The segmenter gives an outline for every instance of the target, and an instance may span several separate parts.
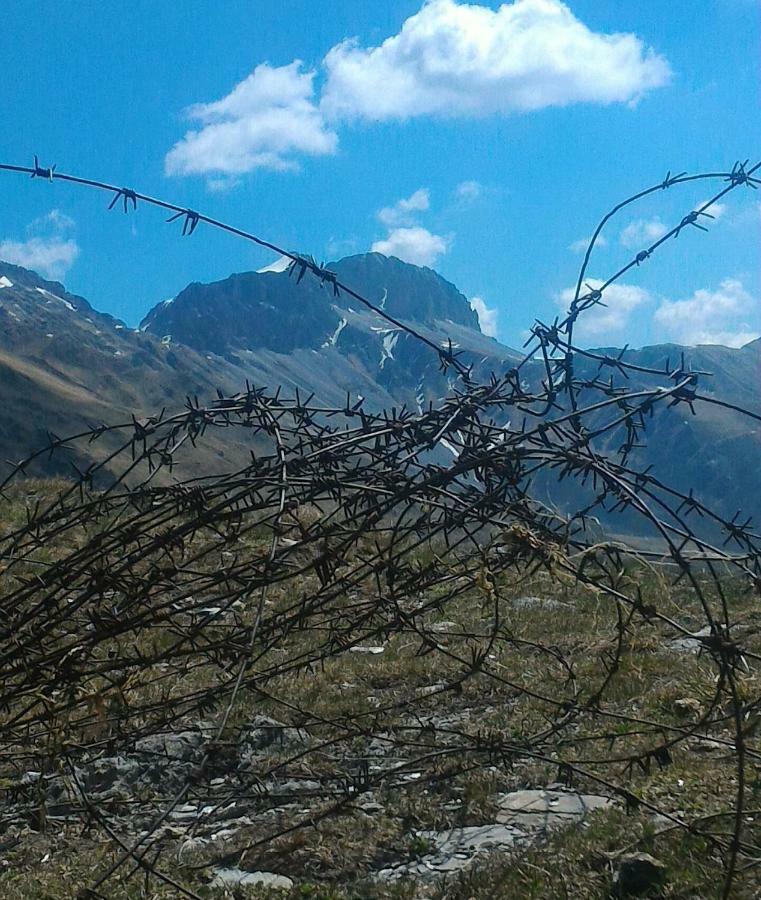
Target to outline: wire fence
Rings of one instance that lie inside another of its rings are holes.
[[[39,830],[80,822],[105,834],[115,853],[78,896],[102,897],[117,884],[141,875],[187,897],[198,897],[189,874],[245,858],[265,861],[297,835],[353,815],[364,797],[398,798],[495,771],[592,787],[630,811],[657,817],[661,830],[699,837],[722,867],[723,897],[761,861],[761,831],[754,822],[761,713],[761,640],[751,612],[761,589],[760,537],[749,518],[719,516],[694,490],[679,490],[633,462],[652,417],[719,407],[755,422],[761,415],[700,392],[701,376],[685,359],[651,368],[575,346],[574,327],[616,281],[691,228],[705,229],[711,205],[740,187],[756,188],[760,164],[700,175],[673,175],[615,206],[601,221],[586,253],[567,316],[550,324],[535,322],[521,363],[477,382],[468,358],[431,340],[377,306],[315,260],[199,213],[134,191],[40,167],[0,165],[0,170],[84,186],[112,194],[108,209],[158,206],[191,237],[209,225],[289,257],[293,278],[314,277],[336,295],[348,295],[431,350],[459,380],[448,398],[421,411],[368,409],[362,402],[336,409],[254,386],[205,402],[190,397],[184,410],[57,438],[18,465],[0,488],[11,503],[34,460],[112,441],[107,453],[1,537],[0,654],[0,774],[17,776],[0,823],[35,820]],[[591,251],[611,216],[647,195],[699,180],[719,183],[714,195],[595,288],[584,285]],[[695,651],[678,664],[705,689],[699,703],[645,710],[628,691],[652,634]],[[709,813],[675,805],[649,789],[658,772],[700,760],[709,747],[729,785]],[[184,480],[181,463],[210,431],[245,433],[255,451],[238,471]],[[597,630],[583,660],[552,629],[563,610],[533,618],[515,604],[520,592],[537,585],[567,599],[572,616],[587,617]],[[116,796],[101,784],[106,760],[158,766],[162,789]],[[617,513],[638,520],[656,541],[647,547],[604,537],[594,517],[611,522]],[[226,843],[203,838],[236,803],[254,819]],[[254,720],[278,734],[270,753],[240,757]],[[432,714],[488,706],[482,718]],[[550,482],[563,492],[563,509],[544,500]],[[283,783],[296,781],[298,803],[283,802]],[[178,742],[193,751],[178,758]]]

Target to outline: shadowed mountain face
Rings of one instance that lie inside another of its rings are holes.
[[[210,351],[230,357],[241,351],[268,349],[285,354],[298,349],[320,349],[325,345],[336,344],[348,315],[364,314],[367,309],[346,295],[333,296],[332,290],[310,276],[300,283],[286,273],[250,273],[234,274],[222,281],[209,284],[191,283],[174,299],[155,306],[141,323],[141,329],[159,337],[166,336],[199,350]],[[354,286],[373,303],[396,318],[435,327],[448,322],[479,332],[477,315],[457,288],[430,269],[411,266],[396,259],[370,253],[344,259],[328,266],[345,283]],[[387,329],[389,324],[379,317],[379,329]]]
[[[297,389],[311,393],[324,405],[337,406],[363,398],[370,408],[406,405],[414,411],[447,395],[455,385],[454,375],[442,373],[435,353],[346,294],[337,297],[308,274],[300,284],[286,273],[242,273],[212,284],[190,284],[173,300],[154,307],[136,331],[92,308],[88,302],[22,268],[0,263],[0,458],[16,460],[45,443],[47,430],[65,435],[101,422],[129,421],[132,416],[182,408],[187,394],[209,402],[218,388],[229,394],[241,389],[246,381],[271,388],[282,385],[287,396]],[[761,445],[756,421],[703,402],[694,417],[686,404],[658,409],[648,425],[647,445],[636,452],[636,465],[652,465],[663,480],[684,491],[694,486],[697,495],[730,517],[738,507],[753,513],[761,504],[761,478],[757,463]],[[376,254],[364,254],[329,264],[340,279],[396,318],[410,325],[442,347],[451,342],[479,380],[513,367],[520,354],[479,332],[477,317],[462,293],[434,272]],[[713,374],[700,380],[701,394],[761,412],[761,339],[739,350],[710,345],[685,350],[686,364]],[[194,472],[226,469],[249,452],[237,435],[212,435],[195,459]],[[626,360],[645,366],[677,365],[682,348],[663,345],[627,351]],[[539,486],[549,499],[563,504],[566,487],[548,482]],[[655,379],[631,374],[629,388],[653,388]],[[539,363],[524,367],[527,382],[543,377]],[[612,453],[621,441],[620,431],[600,447]],[[593,365],[578,359],[576,373],[593,375]]]
[[[321,397],[335,389],[373,401],[405,402],[413,408],[446,395],[451,383],[439,371],[439,362],[433,351],[343,292],[338,297],[309,274],[300,283],[286,272],[241,273],[211,284],[191,284],[174,299],[154,307],[141,323],[141,330],[167,342],[181,342],[201,352],[212,352],[248,370],[277,354],[267,384],[286,382],[313,390]],[[503,370],[518,360],[518,354],[480,333],[477,317],[463,294],[431,269],[414,266],[374,253],[349,257],[328,266],[346,283],[394,318],[409,324],[444,348],[450,339],[479,374]],[[296,360],[305,370],[307,384],[286,374]],[[336,371],[337,360],[350,366],[350,371]]]

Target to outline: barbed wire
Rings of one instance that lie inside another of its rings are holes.
[[[759,635],[735,612],[735,596],[761,593],[761,538],[746,515],[720,515],[691,488],[676,487],[634,462],[652,417],[710,408],[758,422],[760,414],[699,391],[703,376],[685,358],[650,367],[576,346],[572,336],[578,317],[604,302],[605,290],[688,228],[700,228],[710,206],[737,187],[757,187],[759,164],[701,175],[673,175],[619,204],[602,219],[589,244],[568,314],[549,325],[536,321],[521,362],[478,383],[467,355],[442,347],[378,307],[313,260],[199,213],[126,189],[39,166],[0,165],[0,170],[111,192],[110,209],[136,210],[143,203],[167,210],[188,237],[207,224],[289,257],[297,282],[310,273],[337,295],[345,293],[431,349],[460,376],[449,396],[425,409],[372,410],[363,402],[336,407],[247,384],[241,392],[204,403],[189,397],[183,410],[57,436],[16,466],[0,487],[8,497],[43,458],[84,450],[93,461],[53,498],[35,506],[0,538],[4,588],[0,603],[0,774],[36,771],[40,777],[16,783],[2,823],[60,807],[104,832],[117,854],[78,896],[99,897],[117,878],[154,877],[186,896],[198,896],[179,876],[246,858],[264,858],[290,836],[347,815],[366,794],[396,796],[478,772],[553,771],[563,782],[594,786],[629,810],[641,809],[702,840],[723,861],[723,897],[761,857],[761,837],[748,811],[749,777],[761,758],[755,723],[761,711]],[[721,190],[595,288],[583,289],[592,248],[614,214],[647,195],[703,179],[721,180]],[[699,666],[711,668],[710,690],[691,720],[671,709],[655,717],[619,700],[644,635],[657,632],[700,649]],[[141,759],[142,748],[189,732],[199,736],[193,759],[155,795],[130,797],[131,817],[138,824],[128,838],[114,800],[98,795],[93,773],[104,759]],[[735,769],[730,802],[706,815],[675,808],[648,792],[649,780],[679,757],[690,760],[702,739],[731,757]],[[572,598],[580,615],[593,603],[600,632],[587,665],[568,647],[523,627],[515,593],[536,582]],[[400,678],[372,702],[349,686],[331,708],[310,693],[301,677],[313,678],[384,650],[438,678],[431,691]],[[183,479],[178,472],[210,432],[244,433],[256,451],[233,471]],[[256,822],[241,841],[182,864],[183,848],[230,804],[247,804]],[[236,756],[250,719],[262,710],[288,720],[277,728],[302,736],[280,754],[256,756],[244,766]],[[481,704],[486,696],[499,699],[487,724],[434,715],[436,702]],[[607,537],[594,517],[634,519],[658,546]],[[283,813],[281,783],[292,774],[319,773],[319,784]],[[175,815],[191,799],[196,811],[188,825]],[[388,762],[371,765],[370,747],[379,743]],[[466,618],[465,625],[441,627],[444,613]],[[680,590],[689,615],[667,600]]]

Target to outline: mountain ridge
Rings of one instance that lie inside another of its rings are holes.
[[[453,375],[441,371],[435,352],[373,312],[306,277],[299,285],[285,273],[240,273],[210,284],[191,283],[172,300],[153,307],[137,330],[96,309],[85,300],[27,270],[0,262],[0,399],[6,414],[0,433],[0,458],[16,460],[45,443],[46,431],[67,434],[97,422],[149,415],[164,407],[180,409],[189,394],[211,402],[218,388],[232,394],[248,382],[264,387],[313,393],[327,408],[363,400],[371,408],[401,407],[420,410],[450,394],[456,385]],[[451,344],[479,382],[513,367],[523,355],[480,333],[477,317],[464,295],[437,273],[377,254],[362,254],[330,264],[340,278],[441,347]],[[685,491],[694,484],[714,495],[721,508],[761,505],[761,490],[751,462],[760,449],[758,428],[718,407],[704,404],[699,417],[670,410],[658,411],[650,427],[649,445],[636,456],[638,466],[655,465],[664,480]],[[683,352],[692,367],[714,373],[700,381],[702,393],[759,411],[758,375],[761,370],[761,339],[736,349],[707,344],[691,349],[668,343],[624,351],[626,360],[645,366],[662,367],[669,356],[675,364]],[[198,472],[233,463],[248,450],[228,436],[211,435],[208,452],[200,452],[195,463]],[[530,362],[525,368],[526,378],[541,378],[541,366]],[[631,387],[652,386],[652,379],[631,375]],[[593,373],[593,363],[577,360],[577,373]],[[618,355],[618,348],[600,348],[600,354]]]

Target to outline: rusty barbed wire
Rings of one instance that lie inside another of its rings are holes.
[[[362,402],[336,407],[247,384],[241,392],[203,402],[190,397],[181,411],[96,427],[65,438],[50,434],[48,444],[16,465],[0,487],[9,498],[39,461],[84,447],[93,461],[52,499],[42,499],[0,537],[0,672],[0,775],[13,784],[0,823],[34,819],[39,829],[75,819],[101,830],[113,844],[116,856],[78,895],[96,898],[119,878],[154,877],[186,896],[198,896],[180,877],[246,858],[264,859],[295,834],[350,814],[362,797],[381,792],[392,798],[482,772],[553,771],[560,782],[594,785],[629,811],[640,809],[701,840],[723,861],[723,897],[761,857],[761,835],[748,810],[750,776],[761,760],[756,724],[761,712],[759,629],[735,613],[736,597],[761,594],[761,538],[748,515],[717,513],[692,488],[678,488],[635,462],[652,417],[711,408],[759,422],[761,413],[700,392],[703,377],[685,358],[650,367],[576,346],[572,332],[579,317],[603,302],[606,288],[707,216],[709,207],[735,188],[757,188],[759,164],[737,163],[727,172],[672,176],[620,203],[600,221],[585,256],[568,314],[549,325],[536,321],[521,362],[478,382],[467,356],[442,347],[380,309],[317,262],[194,211],[134,191],[40,167],[37,157],[32,168],[0,164],[2,170],[111,192],[110,209],[137,210],[138,202],[168,211],[187,237],[207,224],[289,257],[297,282],[310,273],[336,295],[346,293],[433,350],[460,377],[447,398],[424,409],[371,410]],[[725,186],[597,287],[583,292],[590,254],[603,228],[617,212],[649,194],[707,178]],[[711,667],[710,692],[688,715],[666,710],[656,717],[618,699],[643,641],[656,632],[694,645],[696,666]],[[647,791],[650,781],[680,758],[694,759],[700,740],[728,755],[734,766],[731,802],[707,815],[671,808]],[[586,665],[561,641],[549,641],[523,625],[516,592],[537,582],[592,610],[601,630]],[[233,471],[183,479],[177,472],[209,431],[245,434],[253,452]],[[98,765],[116,758],[153,759],[166,781],[159,789],[116,798],[99,790]],[[248,720],[262,711],[279,713],[283,752],[240,758]],[[341,665],[377,689],[376,703],[349,684],[329,707],[308,690],[308,678],[340,677]],[[255,824],[222,848],[202,837],[230,806],[244,805]],[[432,687],[378,672],[355,661],[383,656],[386,651],[416,672],[436,673]],[[608,525],[618,516],[635,520],[656,545],[605,536],[599,517]],[[497,698],[484,720],[433,715],[437,698],[460,712],[483,705],[485,697]],[[169,768],[167,740],[195,740],[191,761]],[[283,807],[283,782],[296,782],[298,803]],[[668,601],[669,592],[680,592],[690,616]],[[176,816],[192,800],[191,820]],[[456,612],[467,624],[441,623]]]

